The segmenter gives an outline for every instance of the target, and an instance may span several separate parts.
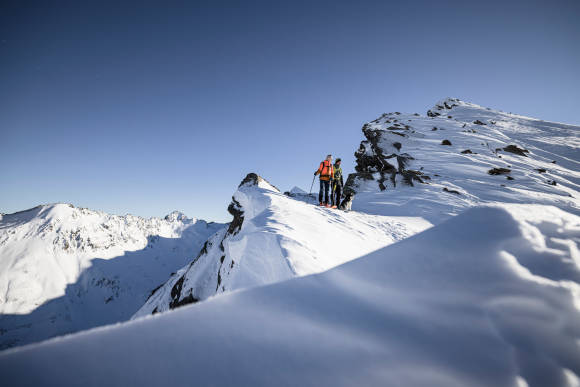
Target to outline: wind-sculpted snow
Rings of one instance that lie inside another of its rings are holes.
[[[189,261],[199,250],[205,240],[223,226],[185,217],[182,213],[175,212],[162,219],[154,218],[146,219],[131,215],[117,216],[63,204],[41,206],[14,214],[3,215],[0,221],[0,349],[31,342],[100,325],[126,320],[139,309],[153,289],[168,278],[171,273]]]
[[[153,294],[135,317],[164,311],[186,304],[200,301],[219,293],[282,281],[293,277],[320,272],[412,235],[429,227],[429,223],[419,218],[378,216],[352,212],[348,213],[317,207],[283,194],[265,180],[255,174],[249,174],[234,194],[230,210],[234,218],[228,230],[223,230],[208,240],[198,257],[187,266],[181,269]]]
[[[580,162],[579,158],[580,127],[544,121],[489,109],[455,99],[445,99],[429,111],[427,117],[415,114],[388,113],[362,126],[365,139],[357,152],[357,174],[350,176],[346,191],[357,192],[351,208],[364,212],[378,214],[420,216],[436,224],[475,205],[492,202],[534,203],[554,205],[572,213],[580,214],[580,202],[578,198],[580,183]]]
[[[232,385],[270,386],[275,385],[319,386],[532,386],[578,386],[580,371],[580,299],[578,243],[580,239],[580,218],[551,206],[531,205],[503,205],[471,209],[421,233],[323,273],[222,295],[180,310],[0,353],[0,372],[8,385],[31,386],[75,386],[81,382],[85,386]]]

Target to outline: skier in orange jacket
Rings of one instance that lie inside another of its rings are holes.
[[[313,175],[320,175],[319,180],[320,180],[319,201],[319,205],[322,206],[330,207],[329,200],[329,194],[330,184],[333,179],[334,175],[334,167],[332,163],[332,155],[327,155],[326,159],[320,163],[318,170]],[[324,204],[323,201],[323,191],[324,193]]]

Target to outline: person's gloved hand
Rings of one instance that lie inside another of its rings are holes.
[[[319,171],[315,171],[314,174],[314,176],[316,176],[318,172]]]

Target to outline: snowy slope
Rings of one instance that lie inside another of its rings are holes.
[[[240,185],[233,197],[229,210],[234,218],[228,229],[216,233],[205,245],[199,256],[192,262],[180,270],[152,295],[135,317],[160,312],[190,303],[206,299],[216,294],[285,280],[293,277],[320,272],[412,235],[432,225],[420,218],[378,216],[353,212],[349,213],[318,207],[295,198],[300,192],[295,188],[291,197],[281,193],[267,181],[255,174],[249,174]]]
[[[117,216],[64,204],[42,205],[16,214],[3,215],[0,220],[0,348],[41,340],[58,335],[127,319],[138,310],[152,290],[197,254],[204,241],[224,225],[207,223],[201,220],[189,219],[176,211],[163,219],[145,219],[131,215]]]
[[[254,386],[494,386],[578,386],[580,371],[580,261],[577,245],[580,240],[580,218],[551,206],[531,205],[505,205],[471,209],[419,234],[323,273],[227,294],[175,311],[0,353],[0,372],[8,385],[29,386],[129,386],[241,385]]]
[[[548,122],[493,110],[455,99],[447,99],[440,102],[424,116],[414,114],[388,113],[362,126],[365,138],[357,152],[357,174],[350,176],[347,185],[356,195],[351,208],[368,213],[413,216],[420,216],[436,224],[475,205],[492,202],[549,204],[580,215],[580,202],[578,198],[580,183],[580,127]]]

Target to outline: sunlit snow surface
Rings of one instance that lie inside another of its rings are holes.
[[[406,168],[420,171],[430,177],[429,184],[416,183],[414,187],[406,187],[399,183],[395,188],[388,178],[384,183],[387,187],[386,191],[380,192],[377,185],[378,173],[373,174],[375,179],[362,184],[353,203],[354,210],[383,215],[420,216],[436,224],[477,204],[495,202],[552,204],[575,214],[580,215],[580,201],[578,195],[580,184],[580,127],[553,123],[484,108],[480,106],[454,99],[447,99],[438,103],[431,111],[441,115],[436,117],[419,116],[412,114],[386,114],[368,124],[370,129],[382,131],[380,147],[384,153],[408,154],[413,158]],[[528,151],[525,157],[502,150],[511,144]],[[507,175],[489,175],[488,171],[494,168],[505,168],[511,170]],[[392,145],[394,141],[402,146],[397,151]],[[448,140],[452,145],[442,145],[443,140]],[[470,154],[460,153],[467,150],[474,152]],[[444,191],[445,188],[459,194]]]

